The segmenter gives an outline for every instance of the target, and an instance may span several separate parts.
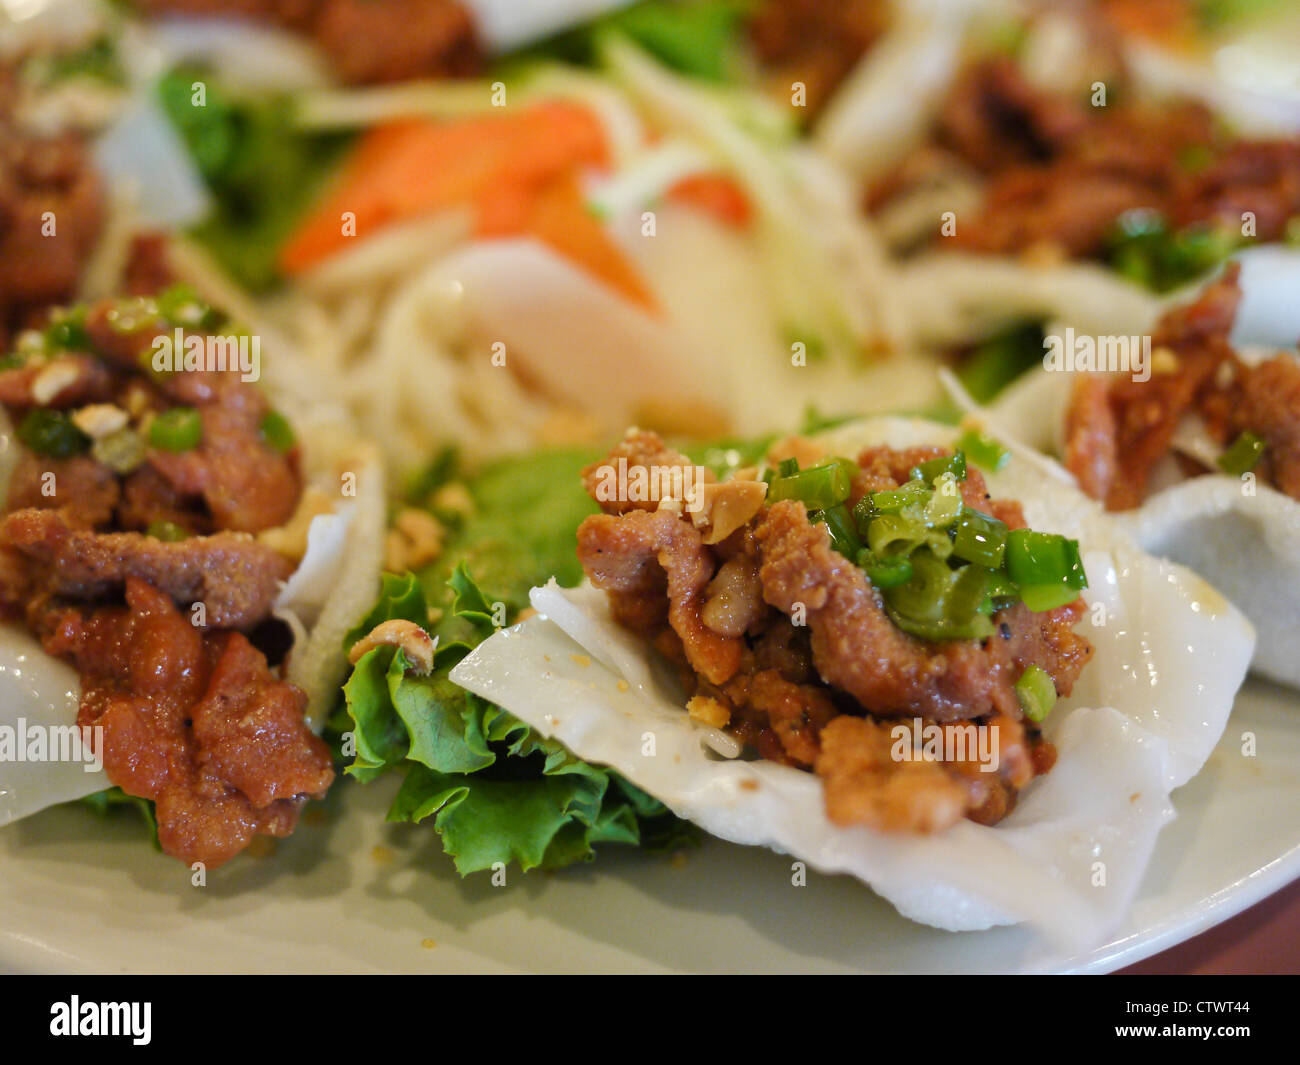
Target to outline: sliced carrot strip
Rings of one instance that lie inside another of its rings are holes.
[[[667,194],[670,199],[693,206],[712,215],[724,223],[739,228],[747,228],[753,220],[753,207],[744,189],[732,177],[719,173],[702,173],[682,178],[669,189]]]
[[[589,209],[576,175],[565,175],[539,191],[523,233],[537,238],[558,253],[606,283],[640,306],[651,311],[657,310],[657,304],[649,289],[611,238],[602,222]]]
[[[529,216],[532,197],[558,175],[578,168],[608,166],[608,152],[600,122],[587,108],[564,102],[547,102],[514,113],[478,117],[449,123],[415,120],[385,124],[366,132],[343,169],[338,181],[310,213],[280,252],[280,265],[287,274],[295,275],[345,247],[352,234],[344,234],[345,215],[355,219],[355,235],[364,235],[392,222],[457,205],[475,208],[477,226],[485,233],[508,232]]]

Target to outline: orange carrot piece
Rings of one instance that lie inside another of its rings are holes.
[[[667,194],[670,199],[693,206],[712,215],[724,223],[739,228],[747,228],[753,220],[753,207],[744,189],[730,176],[718,173],[701,173],[682,178],[669,189]]]
[[[578,180],[571,174],[557,179],[539,191],[525,229],[526,234],[535,237],[564,257],[612,287],[636,304],[652,312],[659,310],[654,296],[611,238],[600,220],[589,210]]]
[[[586,108],[565,102],[548,102],[508,115],[492,115],[445,123],[417,119],[386,124],[367,131],[345,165],[337,183],[306,218],[280,252],[281,267],[290,276],[343,249],[350,237],[343,232],[346,213],[355,218],[355,233],[362,236],[395,221],[459,205],[475,209],[477,227],[493,234],[521,224],[537,191],[561,173],[584,166],[608,166],[608,152],[599,120]]]

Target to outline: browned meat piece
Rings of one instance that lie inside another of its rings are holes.
[[[968,167],[988,178],[982,205],[972,217],[963,217],[946,243],[973,251],[1004,254],[1048,246],[1070,257],[1100,257],[1106,253],[1117,220],[1131,209],[1150,208],[1165,216],[1173,228],[1225,225],[1239,230],[1245,212],[1253,213],[1259,239],[1278,240],[1290,218],[1300,212],[1300,143],[1293,141],[1229,141],[1207,107],[1189,101],[1131,102],[1122,94],[1105,106],[1091,106],[1087,100],[1042,89],[1030,83],[1010,57],[999,56],[972,64],[957,80],[929,141],[878,182],[865,200],[869,209],[878,210],[899,194],[955,167]],[[1099,74],[1098,79],[1122,90],[1123,85]]]
[[[977,717],[996,711],[1018,717],[1020,707],[1013,686],[1027,665],[1038,664],[1054,677],[1059,693],[1068,694],[1092,648],[1069,629],[1077,615],[1006,612],[995,617],[1004,639],[929,644],[904,633],[893,624],[863,571],[833,549],[825,526],[812,526],[802,503],[786,500],[773,505],[757,528],[763,562],[760,573],[767,601],[786,614],[804,613],[811,631],[813,657],[819,674],[827,683],[853,696],[863,707],[880,716],[920,716],[940,722]],[[1051,638],[1012,642],[1013,627],[1026,624],[1051,630]],[[1043,653],[1058,648],[1065,653]]]
[[[132,577],[148,582],[181,604],[205,603],[208,627],[250,629],[268,617],[280,584],[294,568],[286,558],[246,536],[226,532],[174,542],[166,542],[134,532],[99,533],[73,528],[58,511],[30,509],[10,513],[0,524],[0,545],[16,550],[45,575],[44,585],[53,595],[81,600],[96,599],[118,590]]]
[[[378,83],[438,76],[471,76],[483,67],[483,52],[470,11],[455,0],[235,0],[136,0],[137,6],[156,14],[171,13],[246,18],[271,23],[313,37],[328,55],[341,79],[353,83]]]
[[[261,393],[249,387],[224,387],[217,401],[200,407],[203,433],[199,447],[175,454],[150,449],[148,463],[179,496],[202,496],[216,528],[241,532],[255,532],[285,524],[296,509],[301,485],[294,453],[278,454],[261,438],[260,425],[269,408]]]
[[[121,494],[117,479],[111,470],[86,455],[60,460],[34,454],[23,449],[10,480],[5,507],[9,512],[29,508],[58,510],[71,527],[94,530],[111,522]]]
[[[889,6],[879,0],[762,0],[750,19],[750,38],[776,92],[788,99],[794,82],[802,82],[807,88],[806,108],[810,117],[818,114],[843,80],[888,27]]]
[[[578,556],[589,579],[596,586],[611,593],[615,603],[646,598],[662,600],[666,590],[668,602],[667,620],[684,645],[685,653],[692,667],[714,685],[727,682],[739,667],[743,644],[738,638],[721,636],[708,628],[702,619],[703,594],[716,569],[716,560],[690,522],[669,511],[633,511],[621,516],[604,514],[587,517],[578,530]]]
[[[996,56],[970,67],[960,76],[938,121],[937,140],[982,172],[993,174],[1019,163],[1042,162],[1052,158],[1087,128],[1088,116],[1085,103],[1062,99],[1037,89],[1024,78],[1015,62],[1007,56]]]
[[[41,139],[20,132],[0,120],[0,311],[6,312],[16,307],[43,305],[65,299],[73,293],[84,262],[97,239],[103,220],[103,193],[82,139],[72,133]]]
[[[1233,404],[1234,432],[1249,430],[1261,436],[1266,444],[1260,472],[1266,481],[1291,498],[1300,501],[1300,366],[1293,355],[1279,355],[1257,366],[1239,368],[1239,384],[1233,393],[1241,402]]]
[[[992,180],[977,218],[957,226],[954,245],[982,252],[1009,253],[1038,244],[1053,244],[1074,257],[1102,255],[1115,223],[1128,210],[1145,207],[1165,210],[1187,176],[1183,161],[1190,150],[1211,151],[1219,143],[1210,113],[1201,105],[1177,104],[1157,109],[1133,106],[1082,110],[1086,124],[1071,136],[1057,142],[1049,153],[1036,160],[1002,165],[991,171]]]
[[[65,610],[43,638],[47,651],[71,661],[82,675],[83,697],[78,724],[103,728],[102,752],[107,778],[129,794],[155,800],[160,842],[165,852],[188,862],[200,861],[214,867],[234,856],[257,834],[288,836],[307,797],[322,797],[334,778],[329,749],[303,724],[304,694],[270,674],[265,659],[238,633],[204,633],[192,626],[167,596],[134,577],[126,582],[126,607],[93,611]]]
[[[1099,374],[1086,374],[1078,380],[1066,417],[1065,434],[1066,441],[1065,464],[1074,475],[1081,490],[1094,499],[1106,500],[1111,494],[1119,474],[1118,431],[1115,412],[1110,403],[1111,380]]]
[[[1173,199],[1169,211],[1175,225],[1221,223],[1235,230],[1241,228],[1246,211],[1254,215],[1256,236],[1263,241],[1275,241],[1282,238],[1288,221],[1300,214],[1300,140],[1238,142],[1208,166],[1186,180]]]
[[[191,535],[203,535],[214,531],[211,519],[177,493],[159,473],[148,465],[144,465],[122,480],[121,496],[116,515],[116,527],[126,531],[145,531],[152,523],[165,522],[174,525]]]
[[[212,637],[212,650],[216,657],[204,696],[191,710],[194,736],[200,748],[196,763],[246,796],[254,807],[263,808],[278,800],[303,795],[323,795],[333,777],[330,758],[324,744],[309,732],[304,722],[307,698],[300,690],[269,675],[265,658],[238,632],[227,632]]]
[[[839,825],[865,825],[880,831],[928,834],[942,831],[961,819],[967,808],[967,790],[937,763],[923,760],[898,761],[891,755],[894,743],[887,725],[845,715],[831,722],[821,733],[821,753],[816,762],[816,773],[824,782],[827,817]]]
[[[674,482],[673,470],[683,471],[677,479],[685,478],[685,470],[694,470],[694,465],[688,457],[666,445],[658,434],[650,431],[632,431],[614,447],[606,458],[585,468],[582,473],[584,488],[606,514],[620,514],[636,509],[651,511],[658,509],[659,501],[667,492],[652,491],[653,498],[640,499],[618,498],[619,493],[610,491],[611,487],[617,487],[620,473],[629,480],[638,469],[646,473],[646,485],[671,488]],[[704,480],[713,481],[712,475],[706,471]]]
[[[820,750],[819,736],[824,728],[840,713],[824,688],[809,684],[795,685],[773,670],[755,673],[748,686],[746,702],[750,709],[764,716],[782,746],[787,763],[807,767],[812,766]]]
[[[82,355],[62,355],[43,363],[36,363],[0,370],[0,405],[20,409],[35,406],[46,406],[59,410],[109,400],[114,384],[113,377],[100,361]]]
[[[132,240],[129,256],[124,272],[122,287],[126,294],[134,296],[146,296],[155,295],[175,283],[176,278],[167,258],[168,236],[163,233],[148,233],[138,235]]]
[[[1234,365],[1234,356],[1227,340],[1239,302],[1238,267],[1234,264],[1192,303],[1168,312],[1153,334],[1153,351],[1162,351],[1177,364],[1156,367],[1146,382],[1123,376],[1097,379],[1085,375],[1077,385],[1067,417],[1066,462],[1084,490],[1104,500],[1110,510],[1128,509],[1141,504],[1153,468],[1167,453],[1182,417],[1204,405],[1215,388],[1221,367]]]
[[[400,81],[423,76],[469,77],[483,69],[483,54],[470,12],[454,0],[387,0],[382,5],[360,0],[325,0],[314,27],[315,37],[328,53],[342,79],[356,84]]]

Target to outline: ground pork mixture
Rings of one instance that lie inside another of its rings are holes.
[[[1022,711],[1015,684],[1031,665],[1046,671],[1059,694],[1068,694],[1093,650],[1073,629],[1084,612],[1081,599],[1039,614],[1018,603],[994,613],[990,638],[931,642],[899,629],[863,568],[835,549],[826,524],[812,521],[804,503],[790,498],[770,503],[750,470],[719,482],[705,475],[696,511],[670,498],[614,499],[601,487],[611,467],[627,471],[630,482],[639,466],[651,484],[666,469],[692,470],[691,462],[652,433],[633,431],[602,461],[585,470],[586,486],[604,512],[584,520],[578,531],[578,556],[591,583],[607,592],[615,620],[647,640],[680,669],[694,717],[730,732],[761,757],[814,772],[823,780],[829,818],[840,824],[865,824],[884,831],[934,832],[965,816],[984,824],[996,823],[1013,807],[1018,791],[1053,764],[1056,752]],[[896,758],[890,725],[917,719],[945,730],[976,723],[990,729],[1001,758],[997,773],[983,772],[975,759],[940,761]],[[881,447],[858,455],[849,502],[903,485],[918,464],[950,454],[934,448],[899,450]],[[960,486],[964,502],[1018,530],[1025,525],[1018,503],[990,499],[980,473],[971,469]]]
[[[1132,375],[1081,374],[1066,415],[1066,464],[1086,492],[1115,511],[1138,507],[1161,463],[1173,463],[1183,475],[1208,472],[1208,468],[1174,448],[1176,432],[1190,420],[1199,420],[1214,441],[1232,453],[1246,449],[1238,465],[1229,460],[1223,468],[1233,474],[1251,473],[1291,498],[1300,500],[1300,360],[1285,352],[1260,362],[1244,362],[1228,341],[1241,295],[1238,266],[1233,264],[1192,302],[1169,311],[1159,323],[1152,337],[1152,372],[1148,381],[1135,380]]]
[[[192,336],[211,336],[228,325],[183,288],[172,286],[154,296],[136,295],[50,313],[41,328],[24,331],[0,372],[0,399],[21,444],[0,519],[0,611],[29,625],[48,652],[73,664],[81,678],[80,726],[101,728],[107,778],[129,794],[155,801],[161,847],[182,860],[217,865],[244,849],[256,834],[283,836],[291,832],[308,797],[322,797],[334,778],[330,752],[304,723],[305,694],[280,678],[266,657],[278,640],[270,620],[273,601],[295,564],[254,535],[287,523],[303,494],[298,449],[290,428],[239,369],[155,367],[155,339],[181,326]],[[143,241],[127,278],[138,292],[168,280],[156,241]]]

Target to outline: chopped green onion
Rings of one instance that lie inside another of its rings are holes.
[[[129,428],[123,428],[95,441],[91,450],[94,458],[117,474],[124,475],[131,473],[145,461],[146,451],[143,441],[138,433]]]
[[[855,524],[860,537],[865,540],[871,524],[878,515],[869,495],[861,498],[855,505],[852,512]]]
[[[77,427],[66,413],[45,408],[35,408],[26,415],[17,430],[17,438],[33,452],[57,459],[65,459],[84,452],[90,445],[90,438]]]
[[[923,508],[929,501],[931,490],[920,480],[908,482],[896,489],[882,490],[871,494],[870,498],[871,506],[878,512],[897,514],[912,508]]]
[[[782,477],[789,477],[799,472],[800,466],[798,459],[794,457],[783,459],[779,464],[778,469],[778,475]]]
[[[1010,578],[1023,589],[1028,586],[1045,585],[1063,585],[1077,591],[1087,587],[1087,581],[1080,558],[1078,542],[1058,534],[1042,533],[1024,529],[1010,531],[1007,538],[1006,567]]]
[[[198,411],[191,407],[175,407],[161,413],[153,419],[149,429],[149,440],[151,446],[160,450],[176,453],[188,451],[197,447],[202,439],[202,420]]]
[[[878,558],[896,555],[906,555],[926,541],[927,529],[921,521],[898,514],[883,514],[874,519],[867,530],[867,544],[871,552]]]
[[[831,536],[832,544],[839,553],[850,559],[856,559],[863,546],[847,506],[842,504],[820,512],[818,519],[826,524]]]
[[[912,580],[883,591],[892,620],[904,631],[927,640],[981,639],[993,634],[991,619],[978,611],[986,596],[989,570],[976,566],[967,566],[954,570],[927,549],[920,549],[911,556]]]
[[[1033,612],[1040,613],[1052,610],[1074,601],[1080,595],[1078,590],[1066,584],[1023,585],[1019,586],[1019,595],[1022,602]]]
[[[1006,524],[979,511],[967,510],[957,519],[952,549],[957,557],[966,561],[979,564],[993,570],[1000,569],[1004,561],[1008,532]]]
[[[952,473],[944,472],[935,482],[935,489],[925,507],[925,520],[931,528],[942,529],[951,526],[963,513],[963,503],[958,485],[958,480]]]
[[[183,527],[170,521],[159,520],[149,523],[146,529],[146,535],[166,542],[178,542],[187,538],[189,534]]]
[[[1253,470],[1262,457],[1267,445],[1265,439],[1248,430],[1241,433],[1227,450],[1218,458],[1218,465],[1226,473],[1236,476],[1241,476]]]
[[[260,430],[263,440],[276,452],[284,454],[291,450],[296,445],[296,437],[290,424],[284,416],[276,411],[270,411],[264,417],[261,423]]]
[[[1057,695],[1053,678],[1039,665],[1029,665],[1015,685],[1015,690],[1025,716],[1036,723],[1044,721],[1056,703]]]
[[[57,313],[46,327],[43,336],[48,350],[85,351],[90,349],[90,339],[85,327],[85,314],[84,307]]]
[[[199,329],[213,329],[219,324],[221,316],[210,306],[199,298],[194,289],[187,284],[179,283],[169,287],[158,295],[156,299],[158,313],[171,325]]]
[[[107,325],[114,332],[121,335],[133,334],[157,323],[158,309],[156,301],[147,297],[133,297],[120,300],[113,304],[106,316]]]
[[[952,455],[941,457],[923,462],[912,471],[912,479],[920,479],[928,484],[935,484],[942,477],[949,476],[958,481],[965,480],[967,475],[966,455],[960,450]]]
[[[997,472],[1004,468],[1010,457],[1010,452],[994,438],[981,430],[972,428],[962,435],[957,445],[971,463],[991,472]]]
[[[779,476],[772,481],[767,497],[770,502],[792,499],[801,501],[811,510],[826,510],[844,503],[849,497],[851,490],[851,482],[848,474],[842,465],[836,462],[830,462],[789,475]]]
[[[909,558],[904,555],[893,557],[880,558],[868,549],[858,554],[857,564],[866,571],[867,576],[873,585],[882,590],[905,584],[913,578],[913,567]]]

